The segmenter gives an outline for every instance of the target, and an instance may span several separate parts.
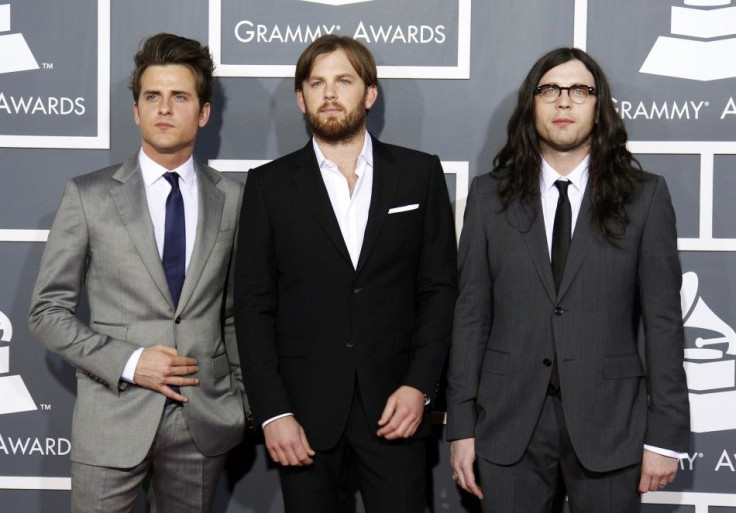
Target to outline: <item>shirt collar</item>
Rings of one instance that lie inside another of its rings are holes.
[[[358,157],[356,169],[360,168],[362,159],[368,166],[373,167],[373,157],[372,140],[367,130],[365,132],[364,144]],[[320,149],[314,137],[312,140],[315,153],[318,163],[320,169],[324,169],[327,164],[331,162],[324,155]]]
[[[590,155],[587,155],[581,162],[572,172],[565,176],[560,175],[553,167],[542,158],[542,169],[540,175],[540,192],[543,194],[550,190],[558,179],[565,179],[570,181],[573,186],[583,193],[587,184],[589,173],[588,167]]]
[[[180,180],[187,184],[192,183],[196,178],[194,163],[192,155],[185,163],[173,170],[168,170],[154,161],[141,149],[139,152],[139,164],[142,172],[144,183],[146,187],[150,186],[168,172],[175,172],[179,174]]]

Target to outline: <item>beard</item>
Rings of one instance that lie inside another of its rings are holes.
[[[366,113],[365,109],[362,104],[351,110],[346,110],[344,106],[338,103],[324,103],[317,112],[307,110],[306,118],[314,136],[319,139],[329,143],[347,142],[359,134],[365,125]],[[344,113],[343,117],[332,116],[325,119],[320,118],[319,114],[319,110],[328,106],[333,108],[338,107]]]

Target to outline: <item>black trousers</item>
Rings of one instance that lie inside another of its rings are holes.
[[[641,470],[640,464],[607,472],[592,472],[585,468],[576,457],[568,435],[560,398],[548,394],[530,443],[521,460],[511,465],[498,465],[482,458],[478,459],[480,482],[484,495],[482,506],[483,513],[562,513],[566,494],[571,513],[637,513],[641,511],[640,496],[637,489]]]
[[[344,433],[335,447],[315,453],[313,464],[305,467],[280,467],[280,477],[286,513],[344,513],[346,504],[353,500],[351,483],[357,484],[367,513],[425,513],[426,449],[425,439],[415,439],[388,441],[376,435],[379,426],[370,425],[364,412],[356,386],[349,417]]]

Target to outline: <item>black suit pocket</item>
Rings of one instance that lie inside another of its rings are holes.
[[[622,379],[643,376],[645,374],[643,366],[638,354],[629,354],[631,355],[613,356],[604,357],[603,364],[603,375],[605,379]]]
[[[504,375],[508,373],[508,371],[510,356],[508,353],[487,349],[485,352],[481,368],[483,372],[495,374]]]
[[[276,346],[279,357],[292,358],[307,357],[309,345],[307,337],[292,337],[282,336],[280,337],[276,337]]]

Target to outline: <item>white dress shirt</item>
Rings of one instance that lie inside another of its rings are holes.
[[[323,181],[345,242],[354,268],[356,268],[362,247],[369,211],[372,194],[373,174],[373,154],[371,137],[366,130],[363,148],[358,157],[356,171],[357,181],[351,198],[347,180],[342,174],[336,164],[325,157],[313,138],[313,146]],[[294,414],[289,412],[268,419],[262,423],[262,428],[274,421]]]
[[[373,175],[373,160],[372,141],[367,131],[363,146],[358,158],[355,173],[358,179],[351,197],[348,182],[335,163],[327,159],[319,148],[314,138],[313,145],[322,178],[354,267],[356,269],[361,250],[367,223],[372,193]]]
[[[184,164],[173,170],[169,170],[161,166],[148,157],[141,148],[139,154],[139,162],[145,187],[146,197],[159,255],[162,259],[164,246],[166,207],[166,201],[171,189],[171,184],[162,176],[169,171],[179,174],[179,186],[184,203],[186,248],[185,271],[188,267],[194,246],[198,216],[198,184],[192,156]],[[134,383],[133,378],[138,361],[144,348],[140,347],[132,354],[123,371],[121,378],[127,382]]]
[[[554,184],[559,179],[572,182],[567,191],[570,203],[572,216],[571,223],[571,232],[573,237],[585,190],[587,186],[589,175],[588,169],[589,159],[589,154],[572,172],[565,176],[559,175],[543,158],[540,176],[540,190],[543,214],[549,254],[551,259],[552,234],[557,204],[559,197],[559,191]],[[687,454],[644,444],[644,449],[666,456],[676,458],[683,458]]]

